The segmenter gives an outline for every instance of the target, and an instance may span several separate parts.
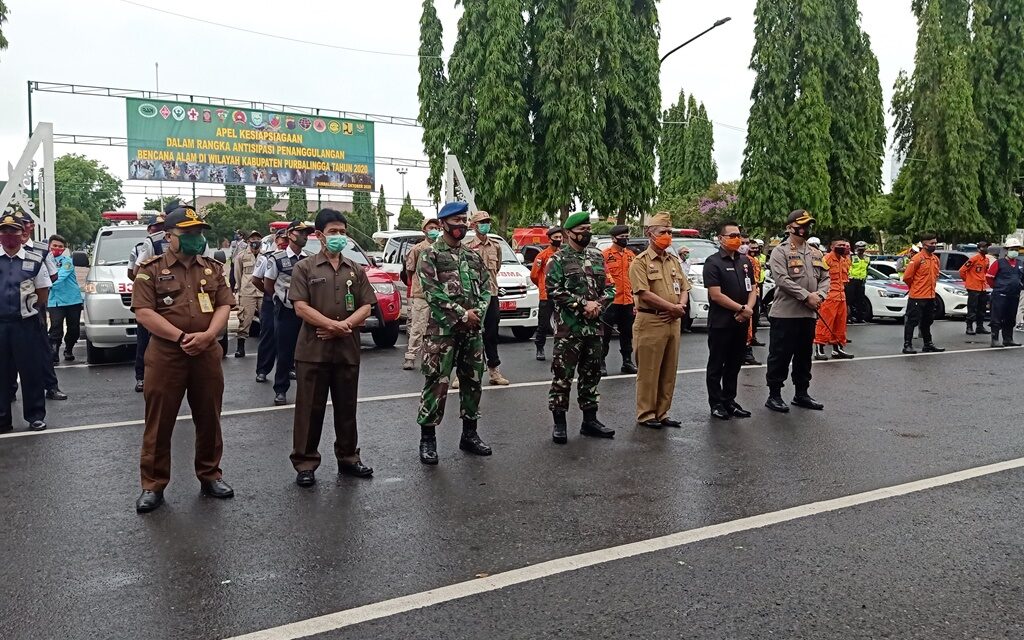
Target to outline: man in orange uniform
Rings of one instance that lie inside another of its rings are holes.
[[[606,358],[608,354],[611,340],[611,328],[616,327],[619,333],[620,351],[622,357],[621,374],[634,374],[638,372],[632,360],[632,330],[634,318],[634,301],[631,287],[629,283],[629,269],[635,257],[634,253],[628,249],[629,229],[626,225],[617,225],[610,230],[613,244],[603,251],[606,272],[609,280],[615,285],[615,298],[604,314],[603,360],[601,366],[601,376],[607,375]]]
[[[846,285],[849,281],[849,272],[851,263],[849,243],[843,239],[834,239],[831,244],[831,251],[822,258],[829,271],[830,283],[828,293],[825,300],[819,309],[815,333],[815,360],[828,360],[830,356],[826,353],[825,346],[831,344],[833,348],[832,357],[838,359],[851,359],[855,356],[845,351],[846,339],[847,312]]]
[[[987,253],[990,243],[981,240],[977,247],[979,251],[960,267],[959,274],[968,292],[966,327],[966,335],[989,334],[989,330],[985,328],[985,319],[989,301],[988,287],[986,277],[990,264]]]
[[[540,298],[538,324],[535,338],[536,350],[536,360],[545,361],[545,347],[546,337],[552,334],[552,320],[553,304],[548,298],[545,283],[545,277],[547,264],[551,257],[560,249],[562,242],[562,229],[557,226],[553,226],[548,229],[547,234],[550,244],[536,256],[531,269],[531,280],[539,289]]]
[[[922,250],[909,258],[902,280],[910,287],[907,314],[904,329],[904,345],[902,354],[917,354],[912,342],[915,328],[919,327],[924,344],[922,351],[926,353],[934,353],[946,351],[933,344],[931,330],[935,312],[935,289],[940,269],[940,261],[934,254],[937,248],[937,236],[933,233],[923,233],[920,237]]]

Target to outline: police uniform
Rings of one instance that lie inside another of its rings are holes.
[[[274,319],[274,302],[273,289],[263,291],[259,313],[260,319],[260,338],[258,346],[256,369],[256,382],[266,382],[268,375],[275,365],[277,355],[276,330]],[[266,271],[275,250],[271,250],[260,254],[255,262],[252,277],[262,279],[266,277]]]
[[[804,242],[797,243],[788,237],[772,251],[769,264],[776,287],[774,299],[769,316],[771,325],[766,377],[769,394],[766,406],[775,411],[788,412],[789,408],[781,399],[781,390],[792,366],[792,378],[796,391],[794,405],[820,410],[821,406],[808,395],[811,378],[811,363],[816,324],[816,309],[806,306],[805,301],[811,293],[815,293],[824,301],[830,288],[829,272],[821,252]],[[815,220],[807,211],[799,210],[790,214],[786,224],[806,228]]]
[[[637,314],[633,327],[633,341],[638,368],[636,398],[637,423],[648,427],[675,426],[680,424],[668,417],[674,391],[682,320],[678,318],[665,322],[655,309],[644,306],[640,296],[642,292],[649,292],[671,304],[678,305],[691,286],[679,260],[667,251],[659,255],[652,246],[634,258],[629,273]],[[652,226],[671,226],[671,220],[666,216],[658,215],[651,220]]]
[[[437,464],[435,428],[443,418],[451,373],[455,368],[460,382],[460,410],[463,426],[460,448],[478,455],[491,455],[491,449],[481,442],[477,430],[484,361],[481,328],[491,297],[488,273],[479,254],[466,248],[449,231],[468,232],[468,227],[461,225],[446,227],[448,217],[466,214],[469,205],[463,201],[445,204],[437,216],[445,230],[443,236],[421,254],[416,271],[430,310],[423,345],[422,371],[425,377],[417,420],[421,428],[420,459],[424,464]],[[480,319],[480,325],[471,328],[466,322],[469,311],[474,311]],[[456,242],[455,246],[449,245],[449,238]]]
[[[13,256],[0,248],[0,351],[10,363],[0,368],[0,389],[9,389],[16,383],[15,376],[20,375],[22,388],[23,416],[32,431],[46,429],[45,414],[44,365],[53,361],[40,348],[46,340],[44,329],[39,317],[41,308],[45,308],[45,302],[41,303],[52,283],[42,258],[22,246]],[[0,395],[0,433],[14,428],[11,408],[11,395],[5,392]],[[19,218],[8,214],[0,218],[0,233],[22,232],[24,228]]]
[[[43,382],[46,398],[52,400],[65,400],[69,397],[60,390],[52,356],[52,351],[47,330],[47,314],[43,313],[37,318],[42,329],[41,336],[41,341],[38,346],[40,355],[45,354],[45,361],[43,365]],[[58,271],[55,259],[46,244],[29,239],[24,246],[26,252],[42,262],[44,274],[50,281],[51,285],[57,279]],[[25,230],[31,229],[35,222],[29,214],[20,212],[14,215],[21,223]],[[16,390],[18,383],[14,382],[12,388]],[[12,364],[8,369],[14,369]]]
[[[135,245],[129,255],[129,274],[137,271],[139,265],[151,258],[163,255],[167,246],[166,233],[162,230],[149,235],[141,242]],[[136,378],[135,392],[142,392],[144,388],[145,364],[145,353],[149,343],[150,337],[149,331],[140,324],[136,322],[135,380]],[[153,225],[163,225],[164,217],[160,215]]]
[[[240,245],[232,261],[234,286],[238,305],[237,319],[238,319],[236,358],[245,356],[245,341],[248,337],[251,326],[256,314],[262,294],[252,283],[255,267],[258,260],[258,248],[255,254],[249,245]],[[258,232],[252,231],[248,238],[252,242],[254,237],[257,243],[262,239]]]
[[[188,355],[181,346],[187,335],[207,332],[219,310],[234,305],[234,299],[225,281],[221,262],[202,256],[189,257],[172,251],[168,251],[140,262],[133,288],[132,311],[151,310],[169,322],[180,334],[175,338],[162,337],[153,325],[148,327],[152,335],[144,358],[149,382],[144,389],[146,411],[140,469],[143,492],[136,504],[137,512],[151,511],[161,505],[163,491],[170,479],[171,438],[183,397],[187,394],[196,434],[195,453],[195,471],[205,493],[214,497],[229,498],[234,493],[221,479],[222,439],[220,421],[224,384],[221,347],[215,339],[204,352]],[[180,208],[166,216],[166,229],[210,228],[191,208]]]
[[[492,239],[485,235],[482,240],[477,233],[466,242],[466,247],[478,253],[481,257],[488,276],[488,281],[491,297],[483,319],[483,335],[486,364],[489,372],[489,377],[491,385],[508,385],[509,381],[497,370],[501,363],[498,351],[498,332],[500,317],[497,277],[501,267],[501,247]],[[472,220],[474,224],[490,223],[489,213],[481,211],[474,214]]]
[[[293,448],[290,458],[294,468],[300,474],[297,481],[302,485],[302,472],[309,472],[309,485],[321,460],[318,449],[329,394],[332,402],[336,440],[334,448],[341,473],[361,477],[372,475],[372,469],[362,464],[359,455],[356,416],[360,355],[360,330],[355,326],[349,335],[324,340],[319,338],[315,324],[303,321],[295,347],[296,377],[296,396],[293,431]],[[325,249],[295,266],[288,295],[292,304],[305,303],[330,320],[345,320],[364,307],[368,308],[376,303],[376,297],[363,268],[343,255],[338,256],[338,268],[334,267]]]
[[[850,309],[851,323],[858,324],[865,322],[864,311],[869,309],[870,304],[866,297],[866,283],[871,256],[859,254],[861,249],[866,249],[866,242],[858,241],[855,246],[855,252],[851,258],[851,264],[849,272],[849,281],[846,287],[847,300]]]
[[[275,314],[275,324],[277,359],[274,379],[275,405],[287,404],[286,394],[290,387],[291,372],[294,366],[295,347],[302,322],[296,315],[292,304],[288,297],[288,293],[294,268],[306,255],[300,250],[297,254],[290,246],[284,250],[278,251],[269,256],[264,271],[264,281],[274,281],[273,293]],[[304,222],[292,222],[286,232],[310,230],[312,228]]]

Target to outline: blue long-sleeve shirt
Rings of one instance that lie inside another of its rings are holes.
[[[54,258],[57,265],[57,279],[53,283],[49,295],[47,306],[51,307],[68,306],[82,303],[83,299],[80,287],[78,283],[74,265],[71,257],[66,254]]]

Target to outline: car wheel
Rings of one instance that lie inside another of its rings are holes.
[[[934,320],[942,320],[945,318],[946,314],[945,304],[941,296],[936,295],[936,303],[934,313]]]
[[[399,334],[399,323],[397,321],[387,323],[382,327],[372,331],[372,337],[375,345],[379,348],[391,348],[396,344]]]
[[[106,362],[107,358],[107,351],[108,350],[96,347],[88,339],[86,340],[87,364],[102,364]]]
[[[861,307],[860,311],[860,315],[861,319],[865,322],[871,322],[874,320],[873,311],[872,305],[870,301],[865,299],[859,302]]]
[[[528,340],[532,338],[536,331],[536,327],[515,326],[510,329],[517,340]]]

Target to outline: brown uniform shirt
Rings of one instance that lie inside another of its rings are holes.
[[[169,250],[160,255],[145,261],[140,265],[133,285],[132,310],[152,309],[177,328],[187,333],[203,332],[209,328],[216,308],[235,305],[235,300],[224,278],[223,265],[215,260],[200,256],[195,257],[191,265],[187,267]],[[209,296],[212,308],[208,313],[201,309],[200,296],[203,292]]]
[[[263,296],[263,293],[257,289],[252,283],[253,272],[257,258],[247,246],[242,250],[240,250],[233,260],[234,276],[238,291],[239,297],[252,298],[259,298]]]
[[[480,241],[478,237],[474,234],[472,239],[468,240],[465,246],[470,249],[476,252],[480,255],[489,274],[490,291],[492,296],[498,296],[497,276],[501,266],[501,247],[492,239],[488,237],[486,243]]]
[[[428,248],[432,244],[429,239],[425,238],[410,249],[405,258],[405,269],[410,277],[410,298],[425,299],[420,281],[416,274],[419,257],[424,249]]]
[[[332,266],[325,252],[321,251],[313,257],[303,260],[295,265],[292,275],[289,298],[293,303],[299,301],[305,302],[325,316],[334,320],[343,320],[349,317],[361,306],[376,303],[376,296],[362,267],[342,255],[337,272]],[[306,362],[331,363],[358,365],[360,361],[360,348],[359,331],[355,330],[348,336],[326,340],[318,339],[315,326],[303,322],[296,344],[295,360]],[[351,293],[353,298],[351,309],[346,308],[346,296]]]
[[[634,301],[637,309],[645,308],[638,294],[643,291],[648,291],[673,304],[678,304],[682,293],[690,290],[691,286],[678,259],[667,252],[659,257],[655,251],[649,247],[635,258],[629,268],[629,277],[630,285],[634,294]]]

